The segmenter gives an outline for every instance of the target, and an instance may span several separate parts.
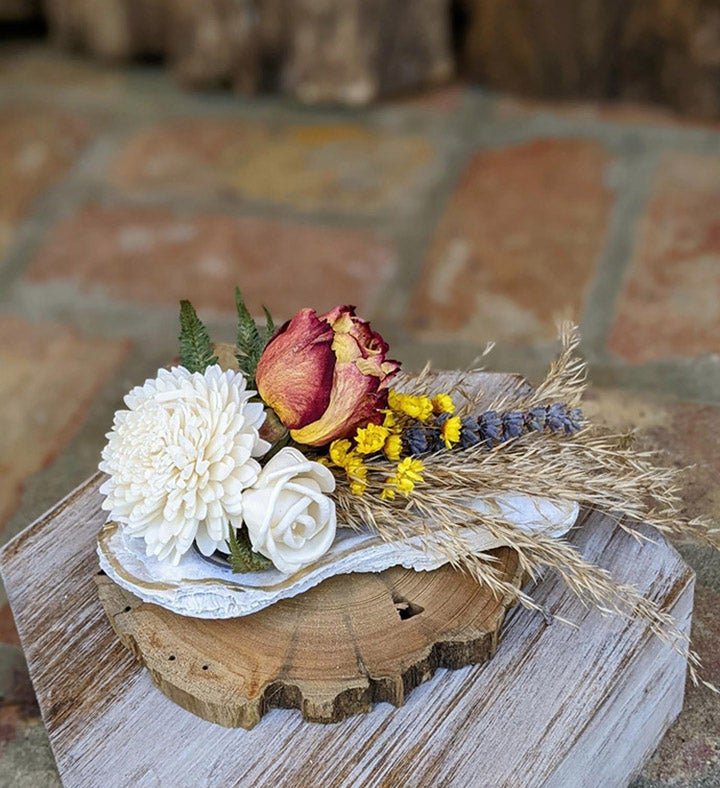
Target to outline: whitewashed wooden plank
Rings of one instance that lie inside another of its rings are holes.
[[[651,635],[642,621],[622,622],[585,609],[550,576],[537,587],[536,596],[554,612],[578,623],[577,629],[519,610],[512,614],[496,657],[488,665],[443,672],[413,692],[402,709],[380,704],[371,712],[328,727],[301,722],[299,712],[274,710],[253,731],[221,728],[194,717],[164,697],[114,638],[94,591],[94,538],[105,517],[99,507],[98,478],[94,478],[9,544],[2,555],[2,571],[61,776],[66,786],[320,785],[324,786],[433,784],[450,785],[624,785],[653,749],[682,705],[684,667],[681,657]],[[574,541],[590,559],[600,560],[619,580],[633,580],[645,594],[674,610],[687,630],[692,606],[692,572],[666,543],[642,544],[613,528],[605,518],[593,514]]]

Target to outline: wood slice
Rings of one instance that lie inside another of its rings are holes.
[[[330,723],[372,708],[372,704],[381,701],[402,705],[408,693],[441,667],[456,668],[487,661],[496,651],[499,632],[512,598],[499,599],[468,576],[447,566],[432,572],[415,572],[396,567],[379,574],[357,574],[333,577],[305,594],[283,601],[250,616],[226,620],[205,620],[183,617],[158,606],[145,603],[101,574],[96,579],[102,604],[119,639],[149,671],[155,684],[172,700],[200,717],[227,727],[253,728],[271,708],[298,708],[306,720]],[[519,587],[522,579],[517,554],[506,547],[493,551],[501,577]]]
[[[333,723],[353,714],[370,710],[374,702],[385,701],[401,706],[409,692],[441,667],[455,668],[488,660],[497,647],[498,633],[512,599],[497,599],[474,580],[446,566],[432,572],[418,573],[396,567],[379,574],[352,574],[332,578],[304,594],[243,618],[213,621],[185,617],[141,600],[100,574],[97,579],[101,602],[120,640],[147,667],[156,685],[175,702],[204,719],[229,727],[252,727],[273,707],[300,709],[306,720]],[[437,372],[427,380],[428,392],[453,391],[457,403],[472,393],[480,410],[500,396],[529,390],[529,383],[515,374]],[[506,548],[495,553],[503,580],[521,585],[517,556]],[[402,389],[403,377],[396,382]]]

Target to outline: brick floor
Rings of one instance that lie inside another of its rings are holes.
[[[0,608],[0,643],[20,646],[19,636],[16,629],[9,603],[5,602]]]
[[[234,310],[233,287],[241,285],[247,302],[259,311],[262,303],[283,319],[309,303],[323,311],[350,298],[363,312],[367,312],[396,267],[396,256],[391,244],[372,233],[245,217],[182,214],[164,209],[94,207],[88,207],[55,228],[28,271],[31,282],[71,281],[85,291],[104,293],[124,300],[154,303],[176,303],[183,298],[190,298],[196,306],[228,311]]]
[[[20,736],[27,725],[39,721],[40,714],[22,651],[19,647],[12,645],[0,645],[0,756],[8,743]]]
[[[720,407],[695,403],[686,403],[618,390],[593,389],[589,394],[584,409],[589,417],[618,430],[636,429],[641,447],[659,453],[657,461],[686,470],[680,478],[680,490],[686,505],[686,514],[691,517],[704,516],[720,523],[720,492],[717,481],[720,476]],[[720,773],[720,703],[718,697],[704,687],[695,687],[689,680],[683,710],[645,771],[641,785],[676,785],[713,785],[709,772]],[[710,548],[694,548],[698,554],[709,557],[703,572],[705,583],[697,585],[693,621],[693,645],[703,661],[702,678],[720,687],[720,624],[717,613],[720,596],[720,565]]]
[[[26,215],[34,200],[63,175],[77,156],[90,135],[86,123],[69,113],[46,107],[17,106],[0,108],[0,172],[4,173],[0,181],[0,258],[8,247],[13,237],[17,223]]]
[[[644,775],[662,785],[703,786],[718,785],[717,779],[720,774],[720,710],[717,696],[704,687],[695,687],[688,681],[683,712],[668,733],[657,752],[644,771]],[[703,660],[705,680],[713,682],[716,686],[720,685],[720,625],[717,613],[720,603],[720,593],[700,586],[696,589],[693,628],[694,645]]]
[[[689,469],[682,477],[684,499],[687,503],[688,514],[692,517],[704,515],[720,521],[720,488],[717,483],[720,476],[720,406],[699,403],[679,402],[671,399],[654,397],[646,393],[631,393],[620,390],[594,389],[588,393],[584,410],[591,419],[601,421],[616,430],[636,429],[643,448],[662,453],[658,460],[675,467]]]
[[[250,200],[283,204],[300,210],[323,209],[366,213],[388,208],[406,195],[434,154],[430,142],[418,136],[375,131],[349,124],[270,126],[254,123],[209,119],[196,120],[186,119],[172,121],[140,131],[132,138],[113,163],[110,177],[118,186],[131,191],[168,192],[242,197]]]
[[[81,422],[98,389],[125,354],[126,344],[121,341],[100,340],[81,336],[64,326],[53,324],[33,324],[18,318],[0,315],[0,400],[3,404],[0,414],[0,493],[0,527],[12,513],[18,502],[24,480],[53,459],[65,446]]]
[[[720,353],[720,157],[668,152],[662,157],[647,207],[638,229],[638,235],[629,273],[620,300],[617,317],[608,341],[609,349],[628,361],[639,362],[671,357],[685,357],[708,353]]]
[[[554,336],[554,316],[569,309],[578,314],[605,238],[613,196],[605,181],[613,158],[596,142],[545,139],[525,144],[478,153],[470,160],[435,232],[411,310],[410,326],[426,334],[453,336],[473,341],[500,340],[531,342]]]

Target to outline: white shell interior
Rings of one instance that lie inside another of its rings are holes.
[[[99,565],[111,579],[146,602],[157,604],[181,615],[211,619],[233,618],[251,614],[280,600],[299,595],[332,576],[357,572],[381,572],[395,565],[422,572],[436,569],[448,560],[438,551],[421,549],[416,541],[387,543],[371,532],[359,532],[339,527],[332,548],[318,562],[291,575],[271,569],[256,573],[234,574],[227,568],[211,564],[193,550],[184,555],[178,566],[172,566],[145,555],[144,539],[129,536],[115,523],[108,523],[100,535],[98,545]],[[503,494],[490,501],[481,498],[470,504],[481,513],[499,507],[505,520],[519,529],[530,531],[541,530],[556,538],[565,534],[576,521],[579,509],[576,503],[515,494]],[[502,546],[502,542],[477,529],[464,529],[461,533],[474,554]]]

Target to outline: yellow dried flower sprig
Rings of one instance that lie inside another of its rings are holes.
[[[397,493],[407,497],[422,479],[423,463],[419,460],[402,455],[407,451],[403,438],[405,432],[435,417],[440,439],[448,449],[460,442],[461,421],[459,417],[454,417],[455,406],[449,394],[441,393],[434,396],[403,394],[391,389],[388,399],[388,408],[384,413],[383,424],[369,424],[358,429],[352,438],[336,440],[329,447],[329,461],[344,470],[350,484],[350,491],[356,495],[363,495],[368,487],[368,474],[370,470],[381,470],[375,466],[370,468],[365,461],[372,456],[383,454],[386,459],[395,464],[391,475],[383,468],[382,472],[385,476],[381,496],[385,500],[394,499]]]
[[[355,436],[356,449],[359,454],[364,455],[373,454],[380,451],[384,448],[386,440],[390,435],[390,428],[383,426],[374,424],[370,424],[365,427],[357,429]]]
[[[399,393],[394,390],[390,390],[388,397],[388,408],[398,414],[407,416],[418,421],[425,422],[432,416],[434,411],[433,402],[430,397],[423,395],[412,395]]]
[[[387,479],[387,485],[381,494],[381,499],[394,499],[397,491],[407,498],[417,484],[423,481],[422,473],[424,466],[420,460],[409,457],[405,457],[397,466],[395,474]]]
[[[441,437],[444,442],[446,449],[450,449],[460,441],[462,423],[460,417],[451,417],[442,422],[440,430]]]

